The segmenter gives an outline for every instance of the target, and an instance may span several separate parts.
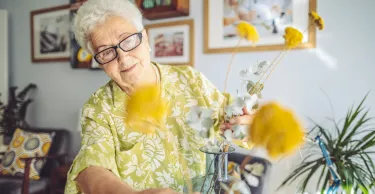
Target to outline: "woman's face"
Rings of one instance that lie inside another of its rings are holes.
[[[143,29],[141,43],[136,48],[128,52],[125,52],[119,48],[116,49],[117,53],[117,57],[113,60],[105,64],[101,65],[107,75],[117,83],[121,87],[128,87],[135,84],[138,82],[146,68],[150,65],[150,56],[148,40],[146,32]],[[104,50],[110,47],[117,45],[121,42],[121,47],[124,49],[130,48],[135,45],[138,45],[138,42],[134,43],[134,40],[139,38],[135,36],[129,36],[138,32],[134,25],[130,22],[118,16],[111,16],[103,23],[96,25],[89,35],[90,40],[92,44],[94,55],[102,51],[104,51],[99,55],[104,59],[115,55],[115,51]]]

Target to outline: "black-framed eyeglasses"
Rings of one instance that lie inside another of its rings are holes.
[[[128,52],[138,47],[142,42],[142,32],[138,32],[138,33],[131,34],[131,35],[127,37],[123,40],[117,45],[107,48],[95,54],[94,58],[99,64],[103,65],[112,61],[117,58],[118,55],[117,48],[119,48],[125,52]]]

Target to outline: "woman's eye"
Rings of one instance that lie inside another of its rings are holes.
[[[108,51],[104,51],[103,54],[105,56],[110,54],[111,52],[111,50],[106,50]]]

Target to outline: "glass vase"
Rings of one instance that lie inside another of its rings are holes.
[[[194,192],[199,192],[202,194],[214,194],[212,193],[218,194],[223,193],[226,191],[222,188],[222,184],[229,186],[233,180],[233,178],[229,176],[228,171],[228,154],[235,151],[234,147],[229,147],[227,151],[217,151],[217,152],[209,150],[206,146],[200,148],[200,150],[206,154],[206,172],[204,177],[200,181],[197,185],[199,186],[194,189]]]

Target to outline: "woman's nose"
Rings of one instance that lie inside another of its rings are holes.
[[[128,56],[128,52],[123,51],[121,48],[117,48],[116,50],[118,54],[118,59],[117,57],[118,61],[119,62],[124,61],[127,56]]]

